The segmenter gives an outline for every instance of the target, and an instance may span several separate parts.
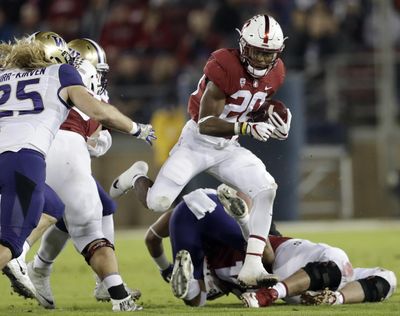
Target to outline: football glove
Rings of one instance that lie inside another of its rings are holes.
[[[94,144],[94,146],[93,146],[89,143],[87,143],[87,145],[89,152],[92,157],[99,157],[105,154],[110,148],[112,144],[112,139],[111,135],[108,130],[101,130],[98,135],[93,137],[89,137],[88,140],[92,140]]]
[[[152,141],[157,139],[156,135],[155,137],[155,132],[151,125],[149,124],[145,124],[137,123],[137,128],[138,126],[137,132],[131,135],[138,137],[136,138],[144,140],[150,145],[152,145]]]
[[[249,135],[254,138],[260,141],[266,142],[274,131],[275,127],[271,124],[266,122],[243,122],[241,125],[240,129],[240,133],[244,135]]]
[[[285,123],[278,113],[274,112],[269,116],[268,122],[273,125],[275,129],[271,136],[272,137],[276,139],[283,140],[287,139],[289,133],[291,122],[292,117],[291,113],[289,109],[287,109],[287,122]]]

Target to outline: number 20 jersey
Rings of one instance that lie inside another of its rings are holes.
[[[225,95],[225,106],[223,112],[219,117],[230,122],[243,122],[248,120],[248,114],[253,111],[256,111],[265,100],[276,92],[283,83],[285,75],[285,68],[282,60],[278,58],[273,68],[264,76],[257,79],[250,76],[241,62],[238,49],[227,49],[223,48],[213,52],[207,62],[204,68],[204,74],[199,83],[197,89],[190,97],[188,107],[188,111],[192,119],[197,122],[199,117],[199,113],[200,101],[205,90],[208,81],[212,81]]]
[[[44,155],[46,155],[55,136],[61,124],[66,118],[71,105],[62,100],[59,94],[64,87],[75,85],[83,85],[82,80],[78,72],[73,66],[66,64],[59,64],[29,71],[14,69],[0,71],[0,153],[7,151],[18,151],[23,148],[27,148],[39,151]]]

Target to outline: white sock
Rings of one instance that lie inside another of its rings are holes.
[[[279,282],[274,286],[273,287],[278,293],[278,298],[285,298],[287,295],[287,288],[285,284],[281,282]]]
[[[105,237],[108,241],[109,240],[113,245],[115,241],[114,234],[114,224],[113,215],[111,214],[112,215],[104,216],[102,218],[102,230]]]
[[[28,242],[26,240],[23,245],[23,249],[21,255],[19,257],[21,260],[26,261],[26,255],[29,250],[30,250],[30,246]]]
[[[165,253],[163,253],[158,257],[153,257],[153,259],[156,264],[159,268],[160,270],[164,270],[168,268],[170,264],[170,263],[166,257]]]
[[[337,291],[336,293],[337,301],[335,302],[335,306],[336,304],[341,305],[339,304],[344,304],[345,300],[344,296],[343,295],[340,291]]]
[[[103,282],[107,289],[108,289],[111,287],[117,286],[122,284],[123,282],[121,276],[118,274],[113,274],[106,276],[103,280]]]
[[[189,282],[189,287],[188,294],[182,299],[187,300],[191,300],[198,296],[200,293],[200,288],[198,280],[194,279],[191,279]]]
[[[250,216],[248,214],[242,218],[238,219],[237,220],[238,223],[242,232],[242,234],[245,240],[248,240],[250,234],[249,231],[249,224],[248,224]]]
[[[52,264],[56,258],[61,252],[65,246],[69,238],[69,235],[63,231],[62,231],[55,226],[52,226],[43,234],[41,242],[40,247],[34,260],[34,268],[47,269],[50,271]]]
[[[269,190],[263,190],[253,197],[253,205],[250,214],[249,222],[248,223],[249,227],[250,235],[256,235],[267,239],[272,220],[272,207],[275,195],[275,190],[271,189]]]
[[[246,256],[247,258],[247,254],[252,254],[257,256],[259,255],[261,261],[261,257],[264,251],[265,245],[266,244],[265,241],[261,240],[261,239],[250,236],[248,239],[248,243],[246,252]]]

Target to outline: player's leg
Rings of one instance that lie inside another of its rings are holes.
[[[12,287],[16,293],[27,298],[35,298],[40,299],[36,294],[35,288],[28,276],[27,267],[25,259],[26,255],[30,248],[43,234],[49,227],[57,222],[57,219],[61,218],[64,212],[64,205],[61,200],[51,188],[47,185],[45,185],[45,193],[44,191],[45,201],[42,215],[36,228],[32,230],[31,234],[29,235],[24,243],[22,255],[10,261],[3,270],[4,274],[10,279]]]
[[[84,139],[78,134],[64,131],[60,131],[52,145],[47,159],[48,173],[48,182],[60,196],[66,205],[64,219],[75,248],[82,254],[95,273],[101,278],[110,294],[114,310],[132,310],[137,308],[131,297],[126,291],[121,277],[118,271],[118,266],[112,243],[106,239],[102,230],[102,207],[96,184],[91,174],[91,163]]]
[[[113,244],[115,239],[114,230],[114,223],[113,214],[116,212],[117,206],[116,202],[108,195],[98,181],[96,181],[97,190],[101,201],[103,213],[102,222],[102,230],[105,237],[108,240]],[[105,285],[101,280],[98,275],[95,274],[96,286],[95,285],[94,295],[97,301],[108,301],[111,299],[108,291]],[[128,293],[135,299],[141,298],[141,292],[137,289],[132,290],[124,283],[125,288]]]
[[[276,251],[276,257],[273,268],[273,271],[282,277],[280,282],[268,289],[264,289],[258,290],[254,293],[246,293],[241,296],[247,307],[261,307],[270,305],[279,298],[284,299],[292,303],[299,303],[300,299],[299,295],[311,291],[321,291],[325,289],[337,289],[342,279],[342,272],[338,265],[329,259],[336,259],[337,262],[345,262],[347,257],[343,252],[322,244],[315,244],[306,240],[294,239],[289,239],[278,247]]]
[[[39,248],[34,257],[34,260],[28,263],[28,274],[38,293],[38,300],[42,306],[48,309],[55,309],[55,302],[51,287],[50,278],[53,264],[58,255],[61,253],[69,239],[69,235],[62,220],[60,220],[57,224],[51,227],[43,234]]]
[[[338,291],[325,290],[318,292],[309,293],[309,292],[302,296],[302,303],[309,305],[332,305],[347,304],[367,302],[377,302],[388,299],[394,292],[396,288],[397,282],[396,276],[392,271],[380,268],[354,268],[354,281],[347,283]]]
[[[159,172],[153,184],[143,172],[144,168],[136,168],[141,170],[135,175],[129,171],[130,185],[122,189],[128,189],[133,187],[136,194],[145,207],[156,212],[163,212],[169,209],[179,194],[185,186],[194,176],[210,167],[218,161],[221,150],[217,150],[214,145],[208,143],[199,138],[197,129],[193,129],[193,127],[188,123],[183,130],[179,141],[170,152],[170,156],[165,162]],[[115,191],[111,187],[110,192]],[[135,169],[133,164],[131,168]]]
[[[1,207],[0,224],[0,269],[4,268],[8,261],[19,256],[22,252],[24,242],[27,237],[36,226],[38,222],[43,208],[44,200],[45,168],[45,164],[43,156],[37,152],[30,150],[21,150],[18,152],[7,152],[0,155],[0,185],[2,196],[0,207]]]
[[[262,264],[262,256],[266,243],[272,219],[272,211],[273,203],[277,186],[272,176],[266,170],[262,161],[249,151],[241,147],[233,147],[228,153],[225,160],[210,169],[209,172],[225,183],[242,192],[249,196],[252,200],[253,205],[250,212],[249,225],[249,234],[246,258],[238,278],[242,283],[248,286],[267,285],[271,285],[277,282],[276,276],[267,273]]]
[[[175,259],[171,280],[171,285],[173,293],[176,297],[184,300],[186,304],[194,306],[204,305],[206,296],[203,281],[203,269],[204,251],[203,253],[200,229],[197,218],[191,213],[185,203],[182,202],[177,205],[173,212],[169,223],[170,239],[172,247],[173,255]]]

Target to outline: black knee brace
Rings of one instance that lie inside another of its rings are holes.
[[[317,291],[327,288],[331,290],[336,290],[340,284],[342,275],[340,270],[336,264],[332,260],[327,262],[311,262],[306,265],[303,269],[308,275],[310,278],[310,285],[308,290]]]
[[[364,302],[376,302],[380,301],[384,299],[388,293],[390,289],[390,285],[388,281],[385,279],[379,276],[373,276],[363,279],[357,280],[361,285],[365,295]]]
[[[85,247],[81,253],[84,257],[87,263],[90,265],[90,260],[95,252],[96,251],[101,248],[104,247],[109,247],[113,249],[114,250],[115,249],[113,244],[108,240],[106,238],[102,238],[102,239],[95,240]]]

